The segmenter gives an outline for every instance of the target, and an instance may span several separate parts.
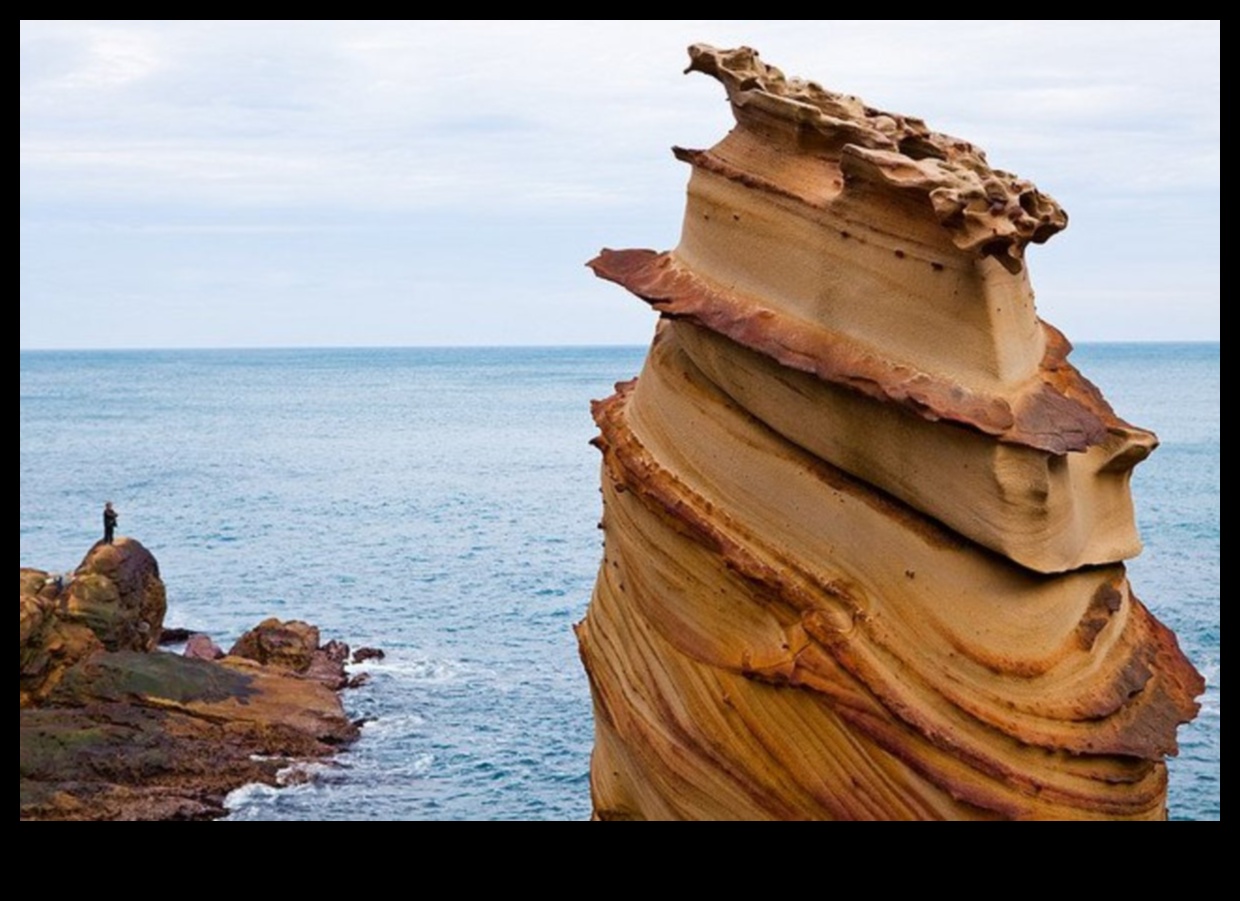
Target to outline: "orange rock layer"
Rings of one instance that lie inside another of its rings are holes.
[[[716,149],[677,154],[694,166],[681,245],[673,252],[607,251],[590,265],[651,304],[664,315],[641,377],[594,407],[603,459],[605,554],[594,596],[577,636],[596,705],[596,742],[591,772],[595,816],[600,819],[797,818],[1163,818],[1166,798],[1165,755],[1176,753],[1175,728],[1193,716],[1203,684],[1172,636],[1133,595],[1120,560],[1139,551],[1128,488],[1129,471],[1157,444],[1153,435],[1124,423],[1066,359],[1070,346],[1034,314],[1022,250],[1066,225],[1062,210],[1028,183],[992,169],[973,146],[779,73],[748,50],[722,51],[691,47],[692,68],[717,76],[728,90],[739,125]]]

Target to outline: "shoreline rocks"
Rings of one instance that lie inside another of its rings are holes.
[[[185,656],[156,650],[167,602],[154,557],[134,539],[118,539],[115,545],[95,545],[67,585],[36,569],[20,570],[20,819],[206,819],[225,815],[224,798],[232,790],[253,781],[277,786],[279,771],[298,761],[327,760],[358,737],[359,727],[346,716],[337,691],[349,683],[343,667],[349,648],[338,641],[320,646],[317,627],[269,619],[243,636],[226,656],[203,634],[190,635]]]

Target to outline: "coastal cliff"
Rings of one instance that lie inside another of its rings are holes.
[[[156,650],[166,610],[166,594],[155,557],[134,538],[118,538],[114,544],[97,543],[69,579],[31,568],[20,569],[20,686],[20,819],[121,820],[205,819],[225,815],[225,794],[249,782],[278,784],[280,771],[294,761],[326,758],[357,737],[358,727],[347,718],[336,690],[346,684],[342,666],[349,649],[338,641],[319,646],[319,631],[306,623],[268,620],[243,636],[226,656],[201,635],[180,655]]]
[[[640,377],[593,406],[603,461],[605,555],[590,608],[576,632],[594,697],[596,732],[590,780],[596,819],[803,818],[827,819],[1165,818],[1167,755],[1176,753],[1176,727],[1194,717],[1203,680],[1128,584],[1122,561],[1140,553],[1129,488],[1131,470],[1158,445],[1154,434],[1125,422],[1068,360],[1071,344],[1035,314],[1025,251],[1067,227],[1066,213],[1031,183],[989,165],[982,150],[921,123],[784,75],[749,50],[693,46],[688,67],[722,82],[738,125],[710,150],[674,150],[691,169],[681,241],[673,251],[604,250],[589,266],[651,305],[662,318]]]

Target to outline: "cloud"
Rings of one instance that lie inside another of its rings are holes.
[[[790,74],[804,74],[882,107],[923,116],[931,126],[985,145],[994,164],[1032,178],[1086,221],[1120,199],[1132,201],[1126,215],[1142,217],[1142,198],[1183,201],[1161,243],[1173,257],[1176,240],[1202,242],[1217,225],[1217,206],[1204,201],[1219,189],[1220,28],[1218,22],[838,21],[672,20],[668,21],[436,22],[23,22],[21,26],[21,213],[30,238],[24,242],[23,296],[51,290],[32,274],[59,254],[53,231],[110,222],[148,227],[367,229],[405,217],[446,216],[539,227],[559,243],[644,218],[650,244],[677,227],[685,173],[668,155],[669,145],[710,146],[732,125],[718,86],[702,76],[681,76],[688,42],[751,43]],[[461,272],[458,293],[467,305],[490,287],[476,272]],[[232,262],[262,278],[261,239],[254,237],[254,259],[238,254]],[[577,243],[543,249],[551,266]],[[425,265],[422,249],[410,247],[407,267]],[[140,250],[117,244],[117,267]],[[29,335],[37,334],[39,315],[33,305]]]

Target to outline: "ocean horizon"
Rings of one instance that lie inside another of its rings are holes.
[[[310,621],[328,638],[385,649],[386,659],[355,666],[371,680],[343,697],[350,716],[368,720],[360,740],[331,763],[313,765],[310,780],[280,789],[250,785],[231,796],[232,819],[588,819],[590,812],[588,768],[593,732],[590,693],[571,628],[585,613],[601,555],[599,465],[588,404],[639,372],[646,347],[626,345],[219,349],[20,350],[20,566],[72,570],[99,536],[99,510],[110,499],[120,512],[119,532],[141,541],[157,557],[169,597],[166,625],[206,632],[224,648],[266,616]],[[1080,342],[1070,358],[1105,394],[1120,416],[1159,434],[1162,446],[1135,471],[1133,493],[1145,551],[1128,565],[1135,593],[1170,628],[1208,683],[1198,718],[1179,732],[1181,753],[1169,762],[1171,818],[1221,820],[1220,505],[1220,342]]]

